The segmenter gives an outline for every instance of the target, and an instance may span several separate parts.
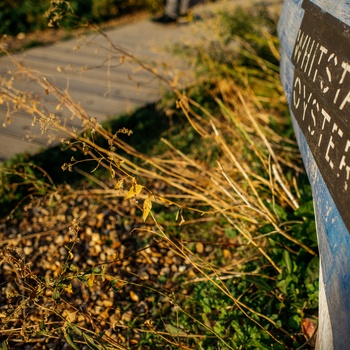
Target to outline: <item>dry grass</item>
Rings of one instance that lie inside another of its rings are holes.
[[[218,108],[215,112],[201,107],[188,91],[182,92],[149,67],[111,42],[105,34],[100,32],[110,45],[112,51],[139,64],[141,68],[151,72],[171,86],[176,97],[176,104],[202,141],[194,144],[204,146],[204,150],[186,154],[165,137],[160,140],[165,151],[158,155],[143,154],[121,139],[120,135],[131,133],[128,129],[109,131],[88,115],[71,97],[68,91],[60,91],[40,73],[29,70],[14,60],[17,68],[7,81],[1,81],[1,104],[7,104],[9,111],[21,110],[34,117],[33,123],[40,123],[41,132],[54,132],[68,148],[74,149],[76,156],[62,165],[64,171],[79,171],[96,184],[95,188],[81,190],[74,188],[51,185],[45,188],[45,200],[39,204],[33,200],[30,210],[50,204],[79,206],[76,202],[88,200],[96,214],[102,213],[96,207],[108,208],[108,212],[131,221],[133,225],[123,227],[133,235],[137,235],[152,243],[136,251],[132,264],[138,265],[138,255],[151,266],[159,270],[167,253],[176,258],[174,265],[183,266],[186,274],[185,285],[193,286],[205,281],[224,298],[228,299],[229,308],[237,310],[271,339],[271,344],[294,344],[298,336],[263,311],[256,310],[228,287],[226,280],[255,275],[274,282],[285,270],[270,245],[270,240],[277,236],[283,237],[283,249],[292,253],[300,249],[314,257],[315,251],[290,233],[292,224],[279,211],[294,213],[299,208],[301,197],[296,178],[303,171],[295,142],[272,128],[271,121],[281,126],[289,124],[288,118],[280,113],[277,107],[285,103],[278,81],[278,72],[261,58],[250,54],[258,65],[248,74],[244,67],[236,67],[236,76],[217,81],[211,95],[215,96]],[[36,238],[40,240],[46,238],[45,231],[38,236],[8,239],[2,245],[2,265],[7,275],[13,277],[12,308],[2,310],[2,335],[10,344],[35,342],[50,343],[50,338],[63,339],[76,349],[83,343],[93,349],[112,348],[120,349],[138,347],[142,333],[156,334],[160,343],[183,349],[195,348],[204,339],[217,338],[223,348],[233,349],[229,334],[221,333],[210,320],[190,312],[178,298],[179,288],[169,274],[167,287],[161,287],[158,282],[140,278],[140,267],[134,274],[123,265],[123,261],[129,261],[128,255],[120,250],[125,244],[113,247],[116,257],[110,252],[103,262],[98,254],[84,257],[81,253],[82,242],[91,242],[93,236],[89,236],[86,222],[91,214],[88,209],[72,211],[61,228],[51,228],[47,232],[62,232],[65,244],[51,241],[45,260],[48,266],[53,263],[47,255],[59,246],[64,248],[57,256],[57,270],[44,275],[36,274],[35,255],[22,253],[20,241]],[[119,294],[139,305],[132,313],[141,312],[141,300],[149,311],[155,298],[170,305],[171,313],[183,314],[199,327],[198,334],[188,333],[179,326],[171,328],[167,321],[158,323],[150,310],[143,325],[132,328],[126,311],[112,323],[111,313],[116,314],[117,309],[107,305],[109,299],[122,304],[126,299],[118,299]],[[43,113],[37,100],[25,91],[13,89],[12,80],[22,74],[42,87],[43,92],[56,97],[58,108],[66,107],[80,121],[84,131],[80,132],[66,128],[55,113]],[[189,233],[175,237],[170,225],[184,228],[184,232],[191,232],[191,228],[217,231],[206,232],[204,239],[216,237],[227,258],[222,266],[217,261],[215,243],[203,243],[196,234],[192,242]],[[109,174],[109,179],[100,179],[92,173],[86,174],[77,166],[84,161],[95,162],[95,169],[104,168]],[[91,299],[95,292],[101,296],[100,314],[93,313]],[[270,34],[264,38],[276,56],[276,43]],[[258,260],[262,265],[254,271],[245,270],[244,266]],[[73,298],[85,298],[89,309],[79,308]],[[28,315],[45,314],[45,326]],[[163,219],[162,210],[173,214],[173,222]],[[229,239],[221,232],[223,227],[236,235]],[[270,297],[280,301],[284,298],[274,289]],[[215,247],[209,255],[204,254],[203,246]],[[158,251],[163,256],[156,265],[153,258]],[[262,233],[259,228],[271,226],[269,233]],[[258,77],[262,71],[268,80],[263,82]],[[103,147],[97,140],[103,139],[109,147]],[[86,265],[81,259],[92,259]],[[143,344],[144,348],[152,348],[151,344]],[[104,320],[102,313],[109,315]]]

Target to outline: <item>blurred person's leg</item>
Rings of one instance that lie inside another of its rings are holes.
[[[190,5],[190,0],[167,0],[166,3],[165,10],[165,14],[172,18],[177,18],[179,15],[184,16],[186,15],[189,9]]]
[[[166,1],[165,10],[165,15],[169,16],[171,18],[176,19],[178,16],[179,4],[180,0],[168,0]]]
[[[176,22],[177,18],[180,16],[187,16],[190,5],[190,1],[192,0],[167,0],[165,4],[164,13],[163,15],[154,19],[152,19],[156,22],[162,23],[166,24]]]
[[[156,22],[164,24],[168,24],[173,23],[177,21],[178,13],[178,0],[168,0],[165,2],[164,13],[164,14],[158,17],[152,19],[155,23]]]
[[[189,13],[188,12],[190,5],[190,0],[180,0],[180,4],[179,15],[181,16],[185,16]]]

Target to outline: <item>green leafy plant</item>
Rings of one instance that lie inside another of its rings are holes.
[[[50,27],[55,27],[57,24],[62,27],[68,29],[74,27],[79,23],[89,21],[93,23],[98,23],[123,16],[146,10],[151,11],[155,11],[161,7],[160,0],[148,0],[144,1],[138,0],[130,0],[126,1],[120,0],[92,0],[86,1],[68,0],[64,1],[58,0],[42,0],[38,1],[30,0],[3,0],[0,5],[0,35],[16,35],[20,33],[29,33],[47,28],[47,24],[51,23]]]

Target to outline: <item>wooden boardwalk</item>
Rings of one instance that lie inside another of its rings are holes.
[[[62,90],[68,89],[70,94],[85,110],[89,116],[98,118],[99,123],[109,117],[131,112],[137,108],[159,100],[165,86],[150,73],[142,69],[139,65],[127,60],[121,64],[121,56],[116,53],[111,54],[109,45],[102,36],[91,35],[61,42],[48,46],[29,49],[14,57],[27,67],[40,71],[53,83]],[[223,8],[231,10],[238,5],[248,5],[250,1],[240,0],[223,1],[198,5],[193,9],[194,15],[202,19],[189,23],[165,26],[153,23],[147,19],[120,26],[106,32],[111,41],[145,63],[156,68],[161,74],[170,79],[179,78],[180,85],[192,83],[192,62],[171,53],[175,43],[191,45],[208,39],[208,21],[215,12]],[[25,151],[35,153],[50,143],[48,137],[40,133],[39,126],[32,126],[33,117],[17,111],[11,118],[11,124],[6,123],[7,106],[0,105],[0,161],[7,159],[17,153]],[[55,113],[69,124],[74,125],[77,121],[69,121],[71,113],[63,110],[57,111],[56,107],[58,102],[41,91],[46,111]],[[7,56],[0,57],[0,75],[8,79],[14,66]],[[39,93],[41,88],[32,82],[16,80],[15,86],[28,92]]]

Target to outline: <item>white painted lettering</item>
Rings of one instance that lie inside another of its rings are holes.
[[[324,117],[322,125],[322,130],[321,128],[322,132],[325,128],[326,121],[329,122],[331,121],[331,118],[329,114],[322,108],[321,112]],[[322,137],[323,135],[321,131],[318,143],[319,148],[320,146],[322,141]]]
[[[343,72],[341,77],[339,81],[339,85],[342,85],[344,82],[346,76],[349,71],[350,73],[350,64],[348,62],[344,61],[343,61],[341,65],[342,69],[343,67]],[[335,96],[333,102],[335,104],[336,104],[338,99],[341,88],[338,88],[335,94]],[[340,109],[342,109],[341,107]]]
[[[295,63],[299,63],[300,58],[302,53],[303,48],[307,39],[310,36],[305,35],[305,33],[299,29],[299,30],[295,46],[293,59],[297,62]]]
[[[347,72],[350,72],[350,64],[348,62],[344,61],[343,61],[341,65],[341,66],[343,69],[344,70],[341,78],[339,82],[339,84],[343,84],[343,83],[345,79],[345,75],[346,77]]]
[[[334,149],[333,137],[331,134],[327,148],[326,155],[325,153],[325,158],[329,164],[332,169],[334,168],[334,164],[329,155],[330,149]]]
[[[341,110],[343,110],[344,106],[348,103],[350,102],[350,90],[348,93],[341,104],[339,108]]]
[[[304,84],[303,88],[304,92],[303,94],[304,96],[303,103],[303,112],[302,119],[305,120],[306,113],[311,99],[312,97],[312,93],[309,93],[308,99],[306,99],[306,87]]]
[[[331,65],[337,66],[338,62],[338,58],[337,57],[333,52],[330,56],[329,54],[328,61],[327,59],[328,64],[326,67],[326,73],[329,84],[330,83],[332,82],[332,76],[330,66]],[[330,88],[329,85],[325,83],[324,79],[321,79],[320,81],[320,85],[322,93],[324,93],[324,94],[329,91]]]
[[[333,53],[329,56],[328,61],[328,63],[331,63],[332,60],[335,67],[336,66],[338,65],[338,60],[337,56]],[[329,66],[326,67],[326,71],[328,79],[328,81],[331,83],[332,82],[332,78],[331,71],[329,67]]]
[[[328,53],[328,49],[323,46],[320,46],[320,52],[321,50],[320,57],[318,63],[319,64],[321,63],[323,56],[323,55]]]
[[[322,130],[324,130],[326,121],[330,122],[331,120],[331,118],[327,112],[322,108],[322,111],[321,112],[324,117],[323,123],[322,126]]]
[[[302,88],[301,86],[301,82],[299,77],[298,76],[295,80],[294,84],[293,95],[293,102],[295,109],[298,109],[300,102],[300,97]],[[297,92],[299,96],[297,98]],[[298,87],[298,89],[295,88]]]
[[[312,103],[311,114],[312,121],[313,123],[313,130],[310,124],[308,127],[309,134],[313,136],[315,134],[317,122],[316,124],[316,117],[314,111],[314,106],[316,107],[316,111],[319,112],[320,109],[319,104],[315,98]]]
[[[306,70],[307,72],[307,69],[310,59],[314,46],[315,42],[315,40],[313,40],[310,46],[311,38],[310,36],[307,42],[307,46],[306,46],[303,58],[301,65],[301,68],[305,74]]]
[[[346,155],[349,151],[350,147],[350,140],[347,140],[347,142],[344,150],[346,154],[344,154],[341,160],[339,168],[341,171],[344,167],[345,168],[346,174],[346,179],[344,185],[344,190],[347,191],[348,187],[348,182],[350,178],[350,167],[348,163],[347,165],[346,159]]]
[[[310,73],[311,74],[314,63],[316,56],[316,51],[317,51],[319,47],[319,43],[317,43],[314,54],[313,54],[311,63],[309,68],[308,77],[310,77]]]
[[[317,63],[319,66],[322,60],[323,56],[323,55],[328,53],[328,49],[321,45],[319,48],[320,54],[319,59]],[[317,81],[316,80],[317,75],[318,73],[318,69],[315,69],[314,77],[313,78],[313,82]]]
[[[322,78],[320,81],[320,85],[322,93],[326,93],[329,89],[329,86],[325,86],[324,81]]]
[[[339,94],[339,93],[341,89],[339,88],[338,88],[335,95],[333,102],[335,104],[336,104]]]

